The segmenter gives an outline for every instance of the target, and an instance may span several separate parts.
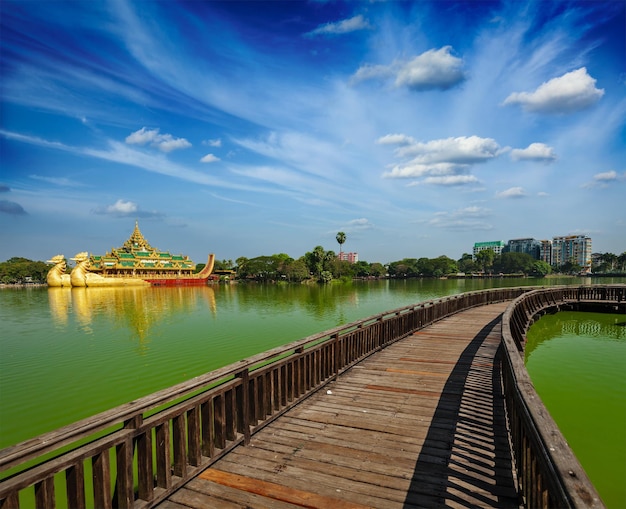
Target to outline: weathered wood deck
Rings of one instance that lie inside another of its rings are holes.
[[[341,508],[486,507],[520,507],[520,502],[514,478],[497,355],[501,340],[500,319],[508,303],[500,303],[466,310],[435,323],[369,357],[254,435],[248,446],[237,447],[159,505],[160,509],[205,508]]]

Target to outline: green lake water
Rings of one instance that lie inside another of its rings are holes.
[[[565,279],[388,280],[322,285],[273,285],[239,284],[189,288],[0,288],[0,449],[125,403],[266,350],[344,324],[393,309],[448,295],[503,286],[544,286],[561,284],[624,283],[624,278],[615,280]],[[595,393],[606,392],[601,382],[589,389]]]
[[[525,352],[527,370],[539,395],[575,453],[608,508],[620,509],[626,507],[626,315],[582,312],[561,312],[551,315],[546,315],[532,325],[527,335],[528,340]]]

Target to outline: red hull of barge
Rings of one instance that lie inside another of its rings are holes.
[[[205,278],[200,279],[196,278],[184,278],[176,279],[178,278],[164,279],[144,279],[148,282],[153,286],[202,286],[206,285],[209,278]]]

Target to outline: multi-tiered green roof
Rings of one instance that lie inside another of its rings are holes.
[[[128,240],[120,248],[114,248],[103,256],[94,255],[90,256],[90,270],[106,275],[131,275],[135,276],[146,275],[165,275],[170,274],[181,275],[192,274],[195,269],[195,263],[186,256],[182,255],[173,255],[168,252],[160,251],[149,244],[142,234],[136,221],[134,230]]]

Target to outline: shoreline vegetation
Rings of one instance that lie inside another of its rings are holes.
[[[316,246],[313,250],[296,259],[284,253],[252,258],[241,257],[234,260],[216,260],[210,282],[256,282],[317,283],[346,282],[358,280],[427,278],[432,279],[514,278],[539,277],[626,277],[626,252],[616,255],[611,253],[595,254],[591,270],[569,261],[558,267],[554,267],[525,253],[507,252],[496,254],[491,250],[480,251],[475,257],[465,252],[457,261],[444,255],[434,258],[405,258],[385,264],[362,261],[350,262],[342,258],[342,254]],[[15,257],[0,263],[0,287],[13,286],[45,286],[46,276],[52,265],[42,261],[33,261],[26,258]],[[205,263],[196,264],[196,273],[204,269]],[[67,259],[67,273],[71,272],[73,265]]]

